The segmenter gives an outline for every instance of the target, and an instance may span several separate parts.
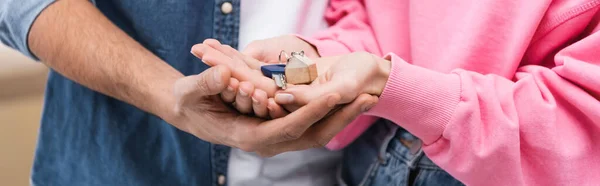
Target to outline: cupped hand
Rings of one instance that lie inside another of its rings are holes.
[[[324,62],[330,65],[325,72],[319,72],[321,73],[313,83],[309,85],[293,86],[276,94],[275,99],[278,104],[292,104],[301,105],[309,103],[310,101],[331,93],[337,93],[341,95],[341,103],[348,103],[352,101],[358,96],[362,94],[367,94],[379,96],[383,90],[389,76],[391,62],[369,53],[363,52],[354,53],[345,55],[338,58],[332,58]]]
[[[273,106],[284,105],[286,109],[292,111],[308,103],[312,100],[330,93],[338,93],[342,96],[341,103],[349,103],[362,94],[367,94],[379,96],[386,84],[389,74],[390,62],[386,60],[369,53],[363,52],[359,52],[350,54],[338,56],[319,58],[312,58],[316,62],[319,73],[318,77],[311,85],[300,85],[288,86],[287,90],[280,91],[274,96],[276,104],[269,101],[270,108]],[[207,40],[202,44],[195,45],[192,52],[209,65],[224,65],[231,68],[235,77],[254,83],[256,89],[266,90],[268,96],[272,97],[278,90],[270,78],[265,77],[255,68],[260,68],[264,63],[240,53],[228,46],[222,45],[217,40]]]
[[[272,118],[278,118],[287,115],[289,112],[276,103],[272,97],[279,88],[274,83],[272,79],[262,75],[259,68],[267,63],[260,62],[256,59],[241,53],[227,45],[223,45],[215,39],[207,39],[202,44],[198,44],[193,47],[191,52],[209,66],[222,65],[228,66],[231,70],[234,77],[231,81],[232,86],[228,87],[228,89],[221,94],[224,101],[234,103],[234,107],[238,110],[243,113],[249,114],[253,112],[258,116],[263,117],[268,115]],[[251,97],[246,95],[252,95]]]
[[[358,115],[360,106],[374,104],[373,98],[366,97],[352,103],[330,116],[324,118],[340,100],[340,95],[333,93],[315,100],[284,117],[267,121],[238,113],[227,106],[218,95],[228,87],[231,79],[231,73],[229,69],[223,66],[215,66],[197,75],[187,76],[176,81],[173,86],[173,110],[167,114],[161,114],[164,119],[174,126],[199,138],[212,143],[221,144],[242,149],[249,152],[256,152],[263,155],[270,156],[283,152],[321,146],[330,139],[332,132],[346,125],[346,118],[352,118]],[[313,126],[327,128],[327,132],[311,129]]]
[[[284,109],[274,101],[273,96],[279,89],[273,82],[272,78],[264,77],[260,71],[260,67],[272,63],[279,63],[279,56],[281,48],[268,47],[268,49],[258,50],[259,46],[278,46],[282,42],[297,43],[286,48],[295,51],[299,51],[305,49],[312,52],[305,53],[308,56],[317,56],[316,51],[307,43],[293,36],[282,36],[276,38],[257,41],[253,42],[247,47],[245,52],[255,56],[253,57],[241,53],[227,45],[223,45],[216,40],[212,39],[205,40],[202,44],[198,44],[193,47],[191,52],[209,66],[220,65],[228,66],[232,71],[235,77],[239,80],[253,83],[255,90],[259,90],[266,93],[269,98],[266,104],[269,114],[272,118],[276,118],[286,115],[288,110],[293,111],[303,105],[293,104],[286,104]],[[262,109],[265,105],[261,99],[253,99],[253,106],[248,105],[249,101],[239,101],[238,99],[243,96],[236,94],[237,88],[234,85],[222,94],[225,101],[234,102],[237,109],[244,113],[249,110],[245,108],[255,108]],[[335,57],[318,58],[314,58],[317,68],[319,72],[324,72],[340,57],[334,56]],[[238,85],[237,79],[233,79],[231,84]],[[260,59],[269,62],[262,62],[258,60]],[[276,43],[273,45],[267,43]]]
[[[254,59],[243,55],[228,45],[222,45],[216,40],[212,39],[208,39],[201,44],[195,45],[190,52],[200,59],[209,66],[213,66],[221,64],[230,68],[234,77],[230,81],[230,85],[221,95],[223,101],[233,104],[236,109],[242,113],[249,114],[253,113],[257,116],[265,118],[269,115],[272,119],[284,116],[288,114],[285,110],[275,103],[274,99],[267,99],[274,96],[274,92],[279,88],[274,84],[272,79],[263,76],[261,72],[251,69],[245,61],[249,61],[253,64],[262,63]],[[211,48],[211,46],[218,46],[219,50]]]

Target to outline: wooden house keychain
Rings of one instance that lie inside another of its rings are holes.
[[[277,86],[283,89],[286,89],[286,83],[295,84],[309,84],[315,80],[318,76],[316,64],[314,62],[304,55],[304,51],[296,52],[292,52],[289,57],[285,52],[286,51],[281,51],[279,59],[282,63],[284,60],[281,59],[283,53],[283,57],[285,57],[285,64],[279,64],[267,65],[261,66],[261,71],[265,76],[270,77],[274,80]]]

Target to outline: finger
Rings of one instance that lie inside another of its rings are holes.
[[[269,98],[268,101],[268,106],[267,106],[269,114],[271,118],[275,119],[283,117],[290,113],[285,110],[285,109],[276,103],[275,102],[272,98]]]
[[[207,45],[203,44],[197,44],[192,47],[192,51],[196,56],[200,58],[208,65],[224,65],[228,66],[231,70],[233,76],[240,81],[248,81],[253,83],[257,88],[265,91],[269,97],[273,97],[278,88],[275,84],[271,78],[263,76],[261,72],[256,70],[250,69],[243,61],[243,59],[236,58],[232,59],[221,52]]]
[[[304,105],[289,104],[288,105],[284,105],[282,106],[285,110],[289,112],[293,112],[297,110],[303,106]]]
[[[192,47],[192,54],[201,59],[206,64],[210,66],[220,65],[224,65],[228,67],[233,70],[234,77],[238,77],[239,80],[244,81],[247,79],[248,75],[253,74],[261,75],[260,72],[255,72],[246,65],[244,61],[240,60],[238,57],[226,55],[226,54],[206,44],[197,44]],[[212,41],[219,42],[213,39]]]
[[[203,96],[216,95],[222,92],[229,85],[229,81],[231,77],[231,73],[227,67],[221,66],[216,66],[211,68],[210,68],[201,73],[197,75],[188,76],[180,79],[175,83],[175,96],[184,99],[179,101],[185,101],[185,99],[194,99]]]
[[[224,45],[222,44],[218,41],[214,39],[207,39],[203,41],[203,44],[207,45],[228,56],[232,58],[235,57],[242,58],[243,56],[242,54],[228,45]]]
[[[324,119],[311,127],[297,140],[285,141],[280,143],[269,145],[265,148],[261,149],[257,152],[259,155],[269,157],[283,152],[303,150],[311,148],[319,148],[323,147],[337,134],[346,126],[354,120],[359,115],[372,107],[377,103],[378,97],[367,94],[361,94],[356,100],[345,106],[340,110],[329,117]]]
[[[239,77],[242,78],[246,81],[252,82],[258,90],[259,89],[260,89],[266,92],[268,97],[272,97],[276,94],[274,93],[279,90],[279,88],[275,83],[272,77],[267,77],[263,75],[260,71],[256,70],[252,70],[249,72],[239,72],[245,74],[241,74],[235,73],[236,77],[238,77],[239,76],[236,75],[240,75]],[[243,71],[245,70],[239,69],[237,69],[233,71],[235,72],[239,71]]]
[[[281,105],[286,110],[289,112],[294,112],[294,111],[307,104],[297,104],[294,100],[294,95],[287,93],[276,93],[274,99],[273,97],[274,102],[273,104],[277,105]],[[298,86],[309,86],[307,85],[291,85],[287,87]]]
[[[223,50],[228,53],[234,53],[236,54],[235,57],[243,60],[248,67],[255,70],[260,70],[262,65],[267,65],[269,64],[258,60],[261,58],[254,58],[250,56],[244,55],[240,53],[236,50],[232,48],[233,47],[226,45],[224,45],[220,48]]]
[[[252,83],[248,82],[241,82],[239,85],[238,92],[235,99],[235,105],[236,109],[242,113],[247,114],[252,113],[252,104],[251,95],[253,94],[254,90],[254,86]]]
[[[264,118],[268,117],[268,108],[267,110],[268,102],[268,98],[266,92],[263,91],[259,89],[256,89],[254,92],[253,96],[252,94],[252,108],[256,116]]]
[[[234,63],[234,62],[231,57],[230,57],[215,49],[207,45],[203,44],[197,44],[192,47],[191,52],[196,57],[201,59],[204,63],[210,66],[220,65],[224,65],[232,69],[239,66],[235,64]]]
[[[257,140],[261,141],[265,144],[272,144],[296,139],[302,135],[307,128],[321,119],[339,102],[340,98],[339,94],[334,93],[314,100],[305,106],[292,113],[291,113],[284,117],[268,121],[258,126],[256,131],[259,137]]]
[[[214,39],[208,39],[203,42],[203,43],[215,49],[232,58],[237,58],[241,59],[240,62],[244,62],[247,66],[253,69],[259,70],[261,66],[265,64],[257,60],[257,58],[254,58],[250,56],[245,55],[228,45],[223,45],[216,40]]]
[[[231,103],[235,101],[235,99],[237,92],[239,82],[238,80],[234,78],[230,78],[230,82],[228,87],[221,93],[221,97],[223,101],[227,103]]]
[[[210,38],[209,39],[205,39],[203,42],[204,44],[208,44],[209,43],[217,45],[221,45],[221,44],[218,40]]]
[[[353,88],[352,82],[347,82],[343,80],[332,80],[324,82],[326,80],[320,80],[320,78],[315,81],[321,81],[314,84],[308,85],[301,85],[291,86],[285,90],[276,92],[274,98],[277,104],[284,105],[304,105],[317,98],[333,93],[339,93],[342,97],[340,104],[348,103],[355,99],[355,96],[359,93]]]
[[[237,67],[234,69],[232,69],[234,77],[239,77],[240,80],[244,81],[248,81],[253,83],[257,89],[261,89],[267,93],[268,97],[273,97],[275,92],[279,89],[272,78],[264,76],[260,70],[255,70],[251,69],[246,65],[242,63],[244,62],[236,62],[242,64],[243,67]],[[236,61],[248,61],[237,57],[232,60]]]

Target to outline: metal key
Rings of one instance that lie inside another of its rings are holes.
[[[265,65],[260,68],[264,76],[270,77],[274,79],[277,86],[285,89],[287,83],[296,84],[308,84],[315,80],[317,76],[317,71],[316,66],[310,59],[305,56],[303,51],[299,52],[292,52],[290,57],[286,53],[282,50],[279,57],[281,62],[285,60],[286,64]],[[281,59],[282,55],[286,58],[283,60]]]
[[[261,72],[262,72],[264,76],[272,78],[277,86],[283,89],[286,89],[286,83],[287,85],[285,74],[285,69],[286,65],[284,64],[276,64],[272,65],[267,65],[261,66]]]

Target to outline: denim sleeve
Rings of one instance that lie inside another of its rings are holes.
[[[28,45],[28,37],[29,31],[34,21],[41,12],[48,6],[56,0],[0,0],[0,41],[4,44],[19,51],[25,55],[36,60],[39,60],[30,51]]]

